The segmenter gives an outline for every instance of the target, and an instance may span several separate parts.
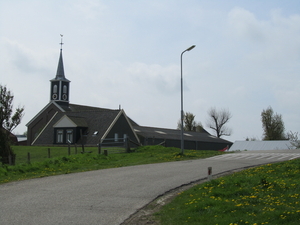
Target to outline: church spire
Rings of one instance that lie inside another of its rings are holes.
[[[62,39],[63,35],[61,35],[61,41],[60,45],[61,45],[60,51],[60,55],[58,65],[56,76],[56,78],[54,79],[61,80],[68,80],[65,78],[64,69],[63,63],[62,50],[62,46],[63,44]]]
[[[60,51],[60,55],[57,70],[56,77],[49,82],[51,82],[50,97],[50,101],[54,101],[62,105],[68,105],[69,103],[69,85],[70,81],[69,80],[65,78],[63,62],[62,51],[62,46],[63,44],[62,39],[63,35],[61,35],[61,41],[60,45],[61,45]]]

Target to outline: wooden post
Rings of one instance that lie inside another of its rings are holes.
[[[12,155],[10,153],[8,157],[9,165],[12,165]]]
[[[68,155],[70,155],[70,142],[68,145]]]
[[[129,139],[130,138],[126,137],[125,144],[126,152],[129,153],[130,153],[130,146]]]
[[[77,154],[77,144],[75,142],[75,154]]]
[[[208,167],[208,180],[211,180],[212,178],[212,167]]]
[[[84,147],[84,139],[83,141],[84,138],[82,133],[82,129],[80,129],[80,133],[82,146],[82,152],[84,153],[85,152]]]
[[[28,164],[30,164],[30,153],[28,151],[27,158]]]
[[[101,140],[98,144],[98,154],[101,154]]]
[[[108,150],[104,150],[104,155],[107,156],[108,156]]]
[[[48,148],[48,158],[52,157],[51,156],[50,152],[50,148]]]

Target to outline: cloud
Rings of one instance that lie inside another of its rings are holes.
[[[178,65],[172,65],[163,67],[163,66],[156,64],[148,65],[144,63],[136,62],[132,64],[126,69],[130,78],[135,81],[137,86],[140,86],[146,89],[149,89],[157,91],[161,93],[165,93],[165,94],[177,92],[178,91],[179,83],[176,75],[178,74],[179,69]]]
[[[266,33],[265,35],[266,29],[265,30],[266,24],[266,22],[257,20],[254,14],[242,8],[238,7],[236,7],[229,12],[228,16],[228,20],[229,24],[231,27],[231,31],[236,35],[242,38],[245,38],[251,41],[256,42],[265,42],[266,40]]]
[[[99,15],[103,14],[107,8],[101,1],[95,0],[87,0],[81,1],[83,0],[78,0],[71,4],[70,3],[71,8],[70,10],[74,12],[76,16],[86,20],[92,20],[96,19]]]
[[[298,60],[300,48],[300,15],[295,15],[288,17],[283,17],[280,10],[273,10],[271,11],[269,20],[258,20],[254,14],[242,8],[233,8],[228,15],[228,22],[231,35],[236,40],[250,47],[248,51],[249,53],[247,59],[252,61],[266,63],[274,65],[274,62],[280,63],[288,61],[286,60]]]
[[[32,75],[36,73],[45,74],[45,70],[48,66],[49,69],[48,63],[45,59],[43,55],[39,55],[39,53],[35,52],[21,44],[16,41],[8,40],[7,38],[3,38],[1,41],[3,47],[3,51],[1,55],[1,58],[5,59],[9,65],[12,70],[15,70],[19,72],[24,72]]]

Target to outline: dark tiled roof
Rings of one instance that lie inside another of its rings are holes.
[[[111,109],[103,108],[88,106],[73,104],[69,104],[69,107],[64,107],[64,109],[66,112],[70,111],[75,112],[92,111],[121,111],[118,109]],[[138,126],[138,124],[130,118],[128,117],[129,120],[133,127],[134,126]]]
[[[69,104],[69,107],[70,111],[74,112],[89,111],[116,111],[112,109],[102,108],[90,106],[79,105],[75,104]]]
[[[88,127],[87,143],[96,145],[103,136],[115,119],[120,112],[120,110],[87,110],[85,111],[80,111],[58,112],[48,124],[44,129],[37,139],[34,144],[41,145],[47,143],[53,143],[53,128],[54,124],[58,122],[64,115],[68,116],[78,127]],[[98,136],[93,136],[94,131],[98,131]]]
[[[76,104],[71,104],[71,103],[68,105],[60,105],[61,108],[66,112],[74,112],[91,111],[111,111],[120,110],[118,109],[112,109],[102,108],[91,106],[80,105]]]
[[[167,139],[180,140],[181,138],[181,132],[180,130],[172,129],[161,128],[149,127],[137,126],[133,126],[137,134],[142,136],[146,138],[154,138],[152,137],[163,139]],[[211,142],[218,143],[216,142],[223,143],[232,143],[228,141],[211,135],[206,131],[204,129],[204,132],[198,132],[184,131],[184,140],[198,141],[207,142]]]
[[[99,141],[103,136],[113,122],[114,120],[120,112],[120,110],[113,110],[101,111],[94,110],[96,111],[92,111],[72,112],[67,112],[66,115],[69,116],[79,116],[84,118],[87,124],[88,130],[87,139],[87,143],[92,144],[97,144]],[[98,131],[98,132],[97,136],[93,136],[94,131]]]
[[[52,144],[53,142],[53,133],[54,135],[53,128],[54,124],[58,122],[62,115],[58,113],[53,116],[51,121],[48,122],[48,123],[43,129],[36,139],[30,144],[39,145],[43,145]]]
[[[85,118],[81,117],[69,116],[67,117],[72,120],[78,127],[88,127],[88,125]]]

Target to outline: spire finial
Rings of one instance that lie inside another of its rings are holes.
[[[62,50],[62,45],[65,43],[62,42],[63,36],[64,35],[60,34],[61,38],[61,43],[58,43],[61,45],[61,49],[59,50]]]

